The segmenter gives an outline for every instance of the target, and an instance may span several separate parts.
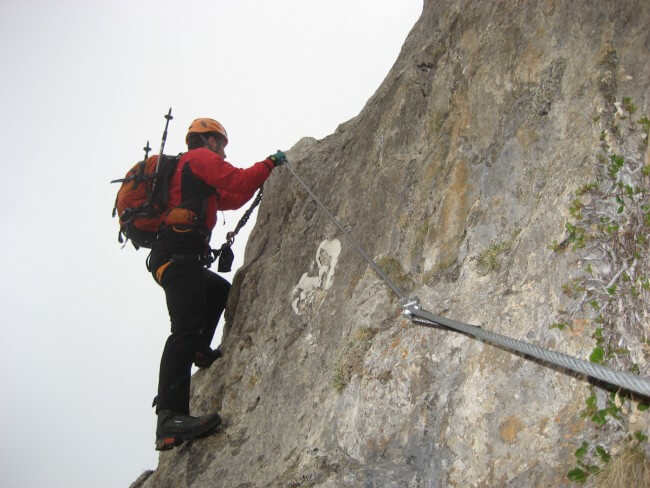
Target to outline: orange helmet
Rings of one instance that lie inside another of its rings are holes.
[[[213,119],[209,118],[198,118],[193,121],[189,127],[186,137],[186,144],[188,143],[190,134],[195,133],[218,133],[224,137],[227,145],[228,141],[228,137],[225,128],[217,121]]]

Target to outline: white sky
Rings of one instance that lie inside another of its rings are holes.
[[[157,154],[166,111],[173,108],[166,153],[183,152],[185,131],[193,117],[206,116],[222,121],[229,133],[228,161],[244,167],[280,149],[288,149],[303,136],[321,138],[358,113],[391,68],[407,34],[421,13],[422,0],[245,0],[179,1],[4,0],[0,5],[0,118],[2,239],[0,248],[1,400],[0,484],[5,488],[75,488],[128,486],[143,470],[157,467],[157,453],[153,450],[155,416],[150,404],[156,390],[159,358],[170,327],[163,295],[144,268],[145,250],[121,249],[117,242],[117,223],[110,216],[117,187],[107,182],[120,177],[139,158],[147,138]],[[217,248],[239,217],[227,212],[225,227],[218,223],[212,243]],[[245,235],[236,242],[243,249]]]

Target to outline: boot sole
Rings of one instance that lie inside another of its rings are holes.
[[[162,439],[157,439],[155,445],[155,449],[158,451],[163,451],[170,450],[177,446],[181,445],[185,440],[178,437],[167,437]]]

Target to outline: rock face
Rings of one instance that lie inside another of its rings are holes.
[[[360,114],[323,140],[301,139],[288,154],[295,169],[402,291],[420,296],[422,308],[551,349],[647,375],[650,329],[648,317],[650,264],[648,259],[650,164],[647,141],[650,94],[650,1],[608,2],[425,0],[422,16],[409,35],[394,67]],[[402,317],[398,300],[284,168],[270,178],[242,269],[236,275],[228,307],[223,359],[193,377],[193,412],[221,411],[227,425],[221,433],[161,454],[158,469],[138,487],[427,487],[558,486],[589,475],[588,466],[605,466],[627,447],[645,448],[649,417],[638,397],[617,395],[614,389],[453,332],[414,325]]]

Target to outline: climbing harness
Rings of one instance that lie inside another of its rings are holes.
[[[403,309],[403,315],[415,324],[433,327],[439,326],[461,332],[483,341],[524,354],[569,370],[592,377],[646,396],[650,396],[650,378],[619,371],[609,367],[593,363],[518,340],[468,324],[436,315],[420,307],[420,303],[418,297],[408,297],[400,290],[359,245],[338,220],[295,172],[288,160],[284,165],[292,175],[349,241],[355,249],[369,264],[376,273],[391,289],[398,298]]]

